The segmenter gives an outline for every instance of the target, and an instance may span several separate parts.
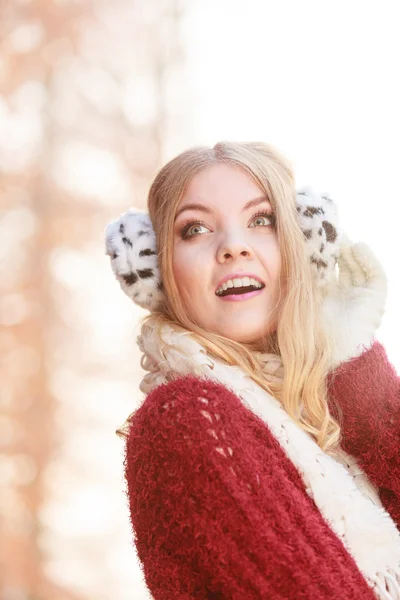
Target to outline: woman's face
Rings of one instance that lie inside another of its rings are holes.
[[[280,254],[271,205],[260,188],[242,168],[219,163],[205,168],[193,177],[179,205],[174,226],[174,241],[173,270],[178,288],[188,314],[198,325],[235,341],[246,343],[255,342],[263,335],[274,332],[277,323],[271,320],[271,313],[277,303],[279,295]]]

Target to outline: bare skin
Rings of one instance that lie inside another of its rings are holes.
[[[279,277],[281,266],[280,254],[272,207],[265,194],[242,168],[219,163],[204,169],[193,177],[178,208],[174,232],[174,256],[173,265],[175,278],[186,308],[192,319],[204,328],[239,342],[250,343],[257,341],[261,336],[272,332],[276,325],[270,315],[279,298]],[[216,294],[222,280],[234,275],[247,285],[248,280],[242,280],[245,274],[259,280],[263,285],[262,289],[249,288],[247,294],[232,293],[232,288],[223,291],[224,296]],[[193,203],[202,206],[188,208]],[[252,206],[245,207],[250,201],[254,201]]]

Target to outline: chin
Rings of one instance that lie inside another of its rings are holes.
[[[251,344],[256,342],[262,337],[262,332],[259,326],[256,330],[252,331],[247,330],[245,331],[241,330],[237,331],[231,328],[229,330],[223,331],[217,330],[216,332],[221,335],[236,342],[247,344]]]

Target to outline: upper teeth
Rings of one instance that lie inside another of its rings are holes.
[[[246,287],[251,285],[260,288],[264,285],[253,278],[249,277],[244,277],[242,278],[238,278],[230,279],[225,282],[217,289],[215,293],[218,294],[222,293],[226,289],[234,287],[240,288],[241,287]]]

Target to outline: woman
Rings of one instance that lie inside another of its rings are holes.
[[[144,320],[138,342],[143,353],[142,366],[148,372],[139,387],[147,396],[119,433],[126,436],[125,470],[134,541],[149,590],[155,599],[188,599],[400,599],[400,383],[382,345],[373,338],[382,316],[386,297],[386,275],[366,244],[352,244],[338,229],[334,201],[309,189],[295,193],[293,173],[287,161],[272,147],[259,143],[220,143],[212,148],[194,148],[180,154],[161,169],[151,187],[148,200],[149,215],[131,210],[108,225],[106,232],[107,253],[121,287],[134,301],[152,311]]]

